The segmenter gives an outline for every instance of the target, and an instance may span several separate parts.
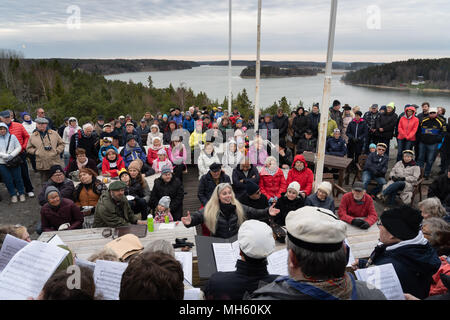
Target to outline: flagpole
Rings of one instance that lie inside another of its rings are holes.
[[[232,41],[232,0],[229,0],[229,47],[228,51],[229,55],[228,70],[228,109],[229,115],[231,115],[232,103],[232,61],[231,57],[232,53],[231,47]]]
[[[256,131],[258,130],[259,122],[259,100],[260,72],[260,44],[261,36],[260,38],[261,32],[261,14],[262,0],[258,0],[258,9],[257,32],[257,53],[255,71],[256,78],[255,97],[255,109],[254,130]]]
[[[327,136],[328,116],[328,110],[330,103],[330,99],[332,72],[332,64],[334,44],[338,0],[331,0],[331,6],[329,30],[328,43],[326,67],[325,73],[323,95],[321,109],[319,132],[319,137],[317,155],[317,160],[315,180],[315,185],[318,186],[322,182],[325,154],[325,148]]]

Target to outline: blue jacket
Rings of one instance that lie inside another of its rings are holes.
[[[317,193],[315,193],[310,195],[306,198],[305,205],[306,206],[310,206],[322,208],[330,210],[335,213],[335,209],[334,200],[332,196],[328,196],[324,201],[322,201],[317,197]]]
[[[337,141],[334,137],[330,137],[327,139],[326,146],[326,154],[331,155],[344,157],[347,153],[347,148],[344,140],[341,136]]]
[[[191,116],[190,120],[186,119],[184,119],[183,124],[183,129],[185,129],[189,131],[189,133],[192,133],[194,131],[195,127],[195,122],[193,118]]]
[[[384,177],[387,171],[388,167],[388,156],[385,155],[387,154],[383,154],[383,156],[379,156],[376,151],[371,153],[370,153],[367,159],[364,167],[364,171],[368,171],[375,175],[377,177]]]
[[[180,113],[177,117],[177,115],[175,115],[172,117],[170,117],[169,121],[175,121],[177,125],[177,127],[181,124],[183,123],[183,117]]]
[[[130,163],[138,158],[143,161],[144,165],[147,161],[145,152],[144,152],[137,144],[135,148],[127,148],[128,145],[124,145],[126,146],[121,150],[120,154],[122,157],[125,163],[125,167],[128,167]]]
[[[214,119],[216,119],[216,120],[220,117],[224,116],[224,112],[220,111],[217,111],[214,115]]]

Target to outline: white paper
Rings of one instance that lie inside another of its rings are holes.
[[[217,269],[218,272],[228,272],[236,270],[236,264],[237,258],[235,252],[236,252],[231,243],[213,243],[213,248]]]
[[[60,237],[56,234],[49,239],[50,240],[46,242],[50,244],[51,244],[56,246],[61,245],[65,246],[65,244]]]
[[[358,279],[366,282],[373,285],[377,288],[382,291],[388,300],[405,300],[402,288],[399,280],[394,268],[391,263],[377,266],[372,266],[368,268],[355,270],[355,274]]]
[[[3,270],[16,253],[19,251],[29,243],[25,241],[17,238],[8,234],[7,234],[3,242],[3,244],[0,251],[0,272],[4,271]]]
[[[352,265],[355,261],[354,255],[353,254],[349,243],[347,239],[344,240],[349,249],[349,258],[348,262],[347,267],[351,267]]]
[[[201,300],[202,294],[200,289],[198,288],[193,288],[191,289],[185,289],[184,292],[184,299],[182,300]]]
[[[235,258],[236,262],[239,258],[240,260],[240,249],[239,242],[237,239],[235,242],[231,243],[231,244]]]
[[[175,258],[182,264],[184,276],[185,280],[187,280],[192,286],[192,265],[193,267],[192,260],[192,252],[177,252],[179,251],[175,252]]]
[[[174,229],[175,228],[175,224],[177,223],[173,222],[170,222],[172,223],[161,223],[159,224],[159,228],[158,230],[170,229]]]
[[[69,252],[61,248],[39,241],[33,241],[17,252],[0,275],[0,300],[24,300],[30,297],[37,298],[39,294],[46,282],[51,276]]]
[[[275,275],[279,275],[288,276],[288,251],[287,249],[283,249],[274,252],[270,255],[267,258],[268,264],[267,269],[269,273],[270,274]]]
[[[85,267],[88,268],[94,272],[95,270],[96,263],[88,261],[88,260],[81,259],[76,257],[75,264],[81,267]]]
[[[108,261],[101,260],[97,260],[94,272],[94,279],[96,287],[96,295],[101,294],[104,300],[119,300],[120,287],[122,276],[124,272],[128,265],[127,263]]]

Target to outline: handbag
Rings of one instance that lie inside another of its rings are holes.
[[[23,161],[19,154],[11,159],[6,161],[5,166],[8,168],[15,168],[21,165]],[[11,137],[11,135],[10,134],[8,141],[6,149],[6,151],[7,153],[9,148]]]

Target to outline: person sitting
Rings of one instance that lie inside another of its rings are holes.
[[[150,132],[149,132],[147,137],[146,146],[152,146],[154,141],[153,140],[154,137],[158,137],[160,142],[161,142],[163,138],[163,134],[161,133],[158,125],[157,124],[153,124],[150,128]]]
[[[103,142],[102,145],[99,150],[98,155],[98,156],[100,163],[104,160],[103,159],[106,155],[106,151],[109,149],[115,149],[117,153],[119,153],[118,149],[113,145],[113,138],[111,137],[104,137],[101,141]],[[101,164],[100,166],[99,170],[101,168]]]
[[[168,217],[168,222],[174,222],[173,217],[170,212],[170,204],[171,200],[169,196],[165,196],[160,199],[156,208],[154,212],[154,221],[157,223],[165,223],[166,221],[166,217]]]
[[[105,184],[97,178],[97,173],[91,169],[87,168],[81,168],[79,175],[80,183],[76,187],[73,194],[73,198],[76,205],[83,211],[84,215],[88,215],[94,212],[96,206],[98,202],[99,197],[101,196],[102,192],[108,190]],[[93,207],[89,210],[83,210],[83,207]]]
[[[173,256],[160,252],[145,252],[138,255],[130,261],[121,278],[119,300],[183,300],[184,294],[184,277],[182,265]]]
[[[310,195],[312,191],[312,187],[314,180],[314,175],[312,171],[308,167],[308,165],[303,155],[296,155],[292,163],[292,167],[289,171],[287,179],[288,186],[290,183],[295,181],[298,182],[302,189],[300,192],[303,199]]]
[[[189,141],[189,144],[192,150],[201,148],[201,147],[206,141],[206,132],[203,132],[203,121],[198,119],[195,123],[195,130],[191,133]]]
[[[73,193],[75,188],[72,180],[68,179],[64,174],[63,168],[59,165],[55,165],[50,168],[50,179],[44,184],[41,192],[38,196],[39,205],[43,206],[47,202],[45,194],[46,187],[52,186],[56,187],[60,193],[60,197],[68,199],[73,200]]]
[[[446,173],[437,177],[431,184],[428,189],[428,198],[435,197],[439,198],[443,206],[446,208],[447,212],[450,211],[450,166],[449,166]]]
[[[227,239],[237,234],[240,226],[246,220],[254,219],[259,220],[267,220],[270,216],[274,216],[280,211],[272,206],[271,208],[258,210],[241,204],[235,197],[230,183],[222,183],[217,185],[205,207],[196,212],[191,215],[189,210],[187,216],[180,218],[186,227],[192,227],[203,224],[212,236]]]
[[[31,242],[30,234],[29,233],[26,227],[25,227],[21,225],[18,224],[14,225],[0,225],[0,250],[2,246],[7,234],[8,234],[17,238],[23,240],[27,242]]]
[[[420,167],[414,162],[414,152],[410,150],[405,150],[403,153],[403,160],[397,162],[392,169],[389,175],[391,180],[385,185],[384,184],[382,195],[388,198],[388,205],[394,205],[396,195],[400,190],[400,197],[405,205],[410,205],[412,198],[414,186],[418,181],[420,176]]]
[[[378,217],[372,198],[368,195],[366,193],[361,182],[355,182],[352,187],[352,191],[345,194],[342,197],[338,211],[339,217],[341,220],[346,222],[356,227],[363,229],[367,229],[371,226],[377,221]]]
[[[118,176],[118,172],[122,169],[125,168],[125,164],[122,158],[117,152],[115,149],[108,149],[102,163],[102,175],[106,177],[110,177],[113,178]]]
[[[304,206],[305,202],[300,190],[300,185],[297,181],[293,181],[288,185],[286,193],[279,199],[277,201],[274,207],[281,210],[273,219],[275,223],[281,226],[285,226],[285,220],[287,215],[290,211],[294,211]]]
[[[167,155],[167,153],[164,149],[160,149],[158,152],[158,158],[153,161],[153,163],[152,167],[155,172],[155,173],[159,173],[164,166],[168,166],[172,168],[173,170],[173,168],[172,164]]]
[[[381,265],[392,263],[398,277],[404,293],[412,294],[420,299],[426,298],[429,294],[432,277],[439,269],[441,262],[436,252],[424,237],[420,229],[422,221],[422,217],[419,211],[408,206],[404,206],[384,211],[380,218],[379,227],[380,232],[379,239],[381,243],[376,247],[369,260],[361,259],[356,259],[353,265],[354,268],[366,268],[372,265]]]
[[[311,129],[307,129],[304,134],[304,138],[300,139],[299,140],[297,145],[296,146],[296,154],[303,154],[304,151],[309,152],[316,153],[317,149],[317,139],[313,137],[313,132]]]
[[[204,147],[199,156],[197,160],[198,164],[199,177],[199,181],[205,174],[207,174],[210,166],[214,163],[220,163],[220,161],[214,150],[214,146],[211,142],[207,142]]]
[[[169,196],[171,200],[170,203],[170,211],[175,221],[179,221],[181,219],[183,212],[183,207],[184,191],[183,184],[173,175],[173,171],[170,166],[163,167],[161,172],[161,176],[154,181],[154,185],[150,197],[149,208],[153,211],[155,210],[158,204],[160,199],[165,196]]]
[[[251,181],[257,184],[259,184],[260,177],[257,168],[251,164],[248,158],[244,158],[241,163],[237,167],[233,169],[232,177],[233,185],[233,190],[235,194],[238,199],[242,196],[246,194],[246,187],[245,183],[248,181]]]
[[[421,212],[423,219],[426,219],[434,217],[441,218],[450,223],[448,214],[447,213],[446,209],[442,204],[438,197],[432,197],[430,198],[424,199],[424,200],[418,203],[418,207]]]
[[[347,154],[347,148],[344,140],[341,136],[340,130],[336,128],[333,132],[333,137],[329,137],[327,140],[326,145],[325,154],[330,155],[342,157],[345,157]]]
[[[286,141],[283,136],[283,138],[280,138],[279,143],[276,147],[276,150],[272,152],[272,155],[276,157],[278,156],[280,168],[285,169],[289,169],[292,163],[293,159],[292,151],[288,148],[286,146]]]
[[[384,294],[378,289],[362,281],[356,280],[352,274],[345,272],[348,261],[348,248],[345,244],[346,232],[346,225],[336,217],[334,213],[325,209],[307,206],[289,213],[286,219],[288,259],[288,276],[278,278],[273,282],[255,291],[251,296],[252,300],[282,300],[366,300],[386,300]]]
[[[238,199],[241,204],[257,209],[264,209],[269,207],[268,199],[265,195],[261,193],[259,185],[255,183],[250,180],[246,180],[245,183],[246,193],[240,196]]]
[[[103,192],[98,201],[95,212],[93,228],[108,227],[113,228],[135,224],[147,225],[147,221],[143,220],[138,220],[134,214],[124,194],[127,186],[121,181],[115,181],[110,184],[107,192]]]
[[[377,152],[369,154],[364,166],[363,170],[362,179],[364,186],[364,190],[368,191],[368,186],[371,180],[375,179],[378,185],[368,194],[373,198],[382,190],[382,186],[386,184],[385,175],[387,171],[389,158],[385,153],[387,146],[383,143],[377,143]]]
[[[186,148],[182,142],[181,137],[174,135],[168,151],[169,159],[172,162],[173,166],[174,175],[183,183],[183,173],[188,171],[187,170],[186,162],[187,158],[187,152]]]
[[[240,258],[236,263],[236,271],[230,272],[217,272],[212,274],[205,286],[204,292],[206,300],[240,300],[252,293],[258,288],[260,282],[269,283],[276,279],[278,275],[269,275],[267,268],[267,258],[275,249],[275,241],[272,234],[272,229],[265,223],[255,220],[246,220],[240,227],[238,233],[239,252]]]
[[[330,210],[330,211],[335,212],[335,207],[334,200],[332,196],[332,185],[327,181],[323,181],[318,187],[316,193],[312,194],[306,198],[305,202],[305,206],[310,206],[322,208]]]
[[[272,155],[266,159],[265,165],[260,172],[260,180],[259,184],[261,191],[269,200],[269,204],[275,201],[282,196],[280,195],[285,192],[287,187],[287,183],[283,172],[278,166],[276,159]]]
[[[144,164],[147,161],[145,152],[137,143],[133,135],[128,135],[127,138],[125,146],[121,151],[120,154],[122,157],[124,161],[126,169],[130,164],[130,163],[136,159],[140,159]]]
[[[231,185],[231,180],[229,176],[225,174],[225,173],[222,169],[222,165],[216,162],[210,165],[208,173],[201,177],[198,187],[198,197],[202,205],[204,207],[211,197],[212,193],[218,184],[223,183],[230,183]]]
[[[70,177],[70,174],[73,172],[78,171],[83,168],[88,168],[94,171],[94,172],[98,172],[98,167],[96,164],[95,160],[87,158],[86,153],[86,151],[82,148],[77,148],[75,151],[76,157],[75,161],[71,161],[68,166],[66,173],[66,176]]]
[[[139,136],[135,128],[136,126],[133,122],[129,121],[125,124],[125,130],[123,133],[122,140],[125,145],[127,141],[128,135],[132,135],[137,143],[138,145],[142,147],[142,141],[141,136]]]
[[[228,142],[223,145],[227,148],[226,149],[222,158],[222,163],[224,167],[228,167],[232,170],[234,170],[241,162],[243,157],[242,153],[238,150],[237,146],[237,142],[233,139],[232,139]]]
[[[162,140],[157,136],[155,137],[153,137],[152,142],[149,146],[149,148],[147,154],[147,162],[150,166],[154,166],[153,165],[154,160],[158,159],[158,152],[161,150],[165,150],[164,145],[163,147]]]
[[[55,186],[48,186],[45,190],[45,198],[47,203],[41,208],[41,228],[43,232],[65,230],[81,229],[83,224],[84,218],[78,206],[76,206],[72,200],[61,197],[60,191]]]
[[[268,156],[268,154],[264,145],[263,139],[259,136],[257,136],[254,141],[253,145],[249,146],[248,156],[252,164],[258,167],[263,167],[265,163]]]
[[[369,154],[372,153],[376,152],[376,148],[377,148],[376,144],[372,143],[369,145]]]
[[[174,135],[174,131],[177,130],[178,125],[177,124],[175,121],[172,120],[168,122],[168,126],[166,130],[163,135],[163,142],[165,145],[169,145],[171,141],[172,136]]]

